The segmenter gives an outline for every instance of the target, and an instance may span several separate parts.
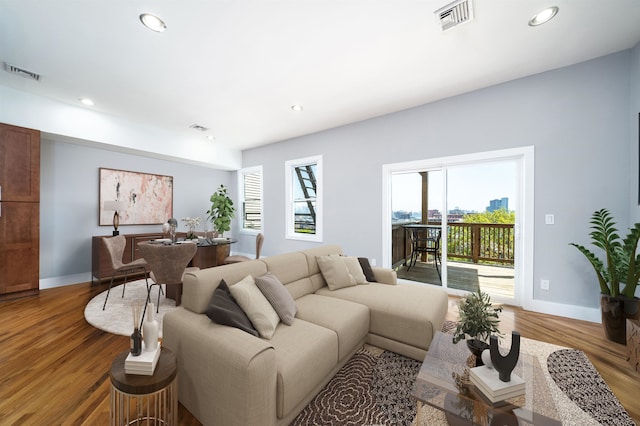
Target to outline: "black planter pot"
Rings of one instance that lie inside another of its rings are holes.
[[[626,344],[626,319],[639,319],[640,317],[638,298],[631,299],[621,296],[613,297],[609,295],[601,294],[600,302],[602,319],[602,323],[605,330],[605,334],[608,339],[617,343]]]
[[[481,355],[484,350],[490,348],[489,344],[483,341],[476,339],[467,339],[466,342],[467,346],[471,352],[475,357],[476,361],[476,366],[480,366],[484,365],[484,364],[481,358]]]

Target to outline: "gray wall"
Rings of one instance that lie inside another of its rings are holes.
[[[88,281],[91,268],[91,235],[111,235],[113,226],[98,226],[99,186],[98,180],[100,167],[174,176],[174,215],[179,221],[179,231],[187,231],[180,219],[186,216],[205,218],[210,196],[220,184],[229,185],[233,174],[230,172],[115,152],[68,143],[55,140],[55,136],[43,135],[41,146],[40,267],[41,288],[77,282]],[[160,231],[160,225],[128,226],[120,225],[120,234],[155,232]]]
[[[324,244],[340,244],[346,253],[382,259],[382,164],[534,145],[535,149],[535,217],[534,284],[542,278],[551,280],[551,289],[545,293],[535,289],[534,298],[587,307],[597,307],[597,283],[588,263],[568,242],[588,243],[588,218],[597,209],[608,206],[621,224],[629,224],[631,183],[628,176],[637,174],[637,163],[629,161],[632,140],[629,122],[631,100],[630,91],[630,74],[638,72],[638,48],[580,64],[540,74],[393,114],[243,152],[243,167],[264,165],[265,255],[310,247],[318,244],[285,240],[284,179],[284,161],[322,153],[324,161]],[[251,251],[254,237],[242,236],[240,251]],[[544,226],[544,213],[555,213],[555,226]],[[634,99],[637,106],[639,98],[636,83]]]

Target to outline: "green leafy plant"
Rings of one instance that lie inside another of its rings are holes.
[[[593,213],[590,222],[592,231],[590,234],[593,245],[603,250],[606,258],[606,264],[591,251],[580,244],[569,243],[585,255],[594,268],[600,287],[600,293],[616,297],[621,295],[627,298],[633,298],[640,278],[640,271],[637,266],[640,261],[640,257],[636,254],[640,233],[640,223],[637,223],[630,228],[625,238],[621,240],[613,218],[607,209],[602,209]],[[620,290],[620,283],[625,283],[624,290]]]
[[[468,336],[473,339],[477,339],[482,341],[487,342],[492,334],[501,335],[498,327],[499,323],[499,313],[502,312],[502,306],[496,306],[492,303],[488,294],[478,289],[478,291],[467,295],[458,301],[458,307],[460,319],[454,332],[453,343],[457,343]]]
[[[227,193],[227,189],[224,185],[220,185],[216,192],[209,198],[212,204],[210,209],[206,213],[208,214],[208,218],[213,224],[220,236],[231,229],[231,219],[235,217],[234,213],[235,209],[233,202]]]

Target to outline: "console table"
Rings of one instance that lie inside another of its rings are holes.
[[[230,252],[230,245],[237,240],[228,240],[226,241],[218,241],[205,245],[199,245],[196,253],[189,266],[199,267],[201,269],[218,266],[223,264],[225,258],[229,256]],[[105,237],[112,237],[109,235],[92,237],[92,283],[98,283],[102,280],[111,278],[113,272],[107,251],[101,239]],[[162,233],[145,233],[143,234],[122,234],[126,239],[126,244],[123,256],[123,263],[127,263],[142,257],[138,247],[138,243],[156,239],[166,238]],[[184,233],[177,235],[184,237]],[[138,275],[142,276],[142,272]]]

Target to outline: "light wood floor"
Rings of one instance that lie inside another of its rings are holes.
[[[106,289],[105,285],[93,287],[88,283],[40,291],[38,296],[10,301],[0,302],[0,425],[103,425],[109,422],[109,371],[112,360],[119,353],[128,349],[128,338],[99,331],[84,321],[84,307],[93,296]],[[608,341],[604,338],[600,325],[508,308],[501,315],[501,328],[506,332],[516,329],[525,337],[583,350],[636,422],[640,422],[640,375],[632,370],[625,360],[625,347]],[[196,425],[200,424],[180,405],[180,425]],[[451,297],[448,319],[456,320],[456,299]]]

